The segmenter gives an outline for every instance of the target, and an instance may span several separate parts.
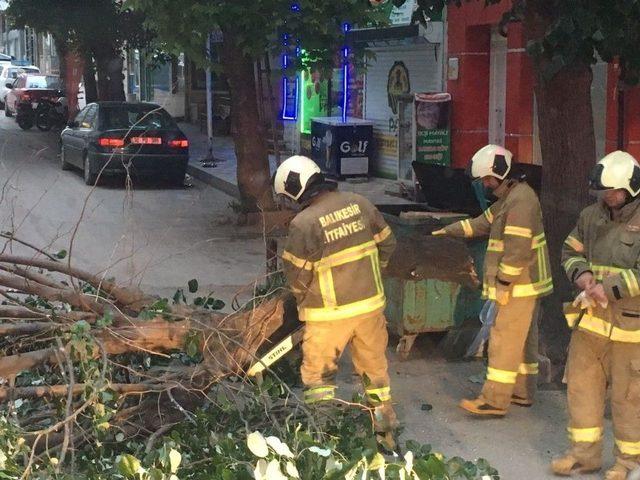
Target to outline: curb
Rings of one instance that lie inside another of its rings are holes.
[[[217,189],[230,196],[240,200],[240,193],[237,185],[214,175],[204,169],[190,163],[187,165],[187,173],[193,177]]]

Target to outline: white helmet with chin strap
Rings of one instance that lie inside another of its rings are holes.
[[[295,201],[299,201],[309,186],[314,183],[318,176],[322,176],[320,167],[312,160],[305,156],[297,155],[289,158],[282,163],[278,168],[274,177],[274,190],[276,194],[282,195],[286,196]]]
[[[590,179],[590,189],[600,191],[614,189],[623,189],[629,192],[632,197],[636,197],[640,192],[640,166],[635,158],[627,152],[621,151],[614,151],[601,159],[595,166],[592,171]]]
[[[511,169],[512,159],[513,155],[510,151],[501,146],[489,144],[477,151],[472,158],[470,168],[470,174],[475,179],[482,178],[488,176],[492,176],[500,180],[504,180],[507,176]]]

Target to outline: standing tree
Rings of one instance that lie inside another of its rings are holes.
[[[543,181],[541,199],[555,280],[559,293],[554,296],[552,312],[560,313],[559,305],[568,285],[559,263],[561,245],[575,223],[579,211],[589,202],[587,176],[595,161],[595,140],[591,99],[592,67],[599,57],[608,62],[617,61],[620,65],[620,83],[637,84],[640,74],[640,51],[637,47],[640,40],[640,3],[623,0],[513,0],[501,23],[503,28],[507,28],[509,22],[521,20],[528,43],[527,49],[533,60],[535,77],[534,87],[539,117],[540,140],[543,162]],[[567,337],[563,322],[546,322],[547,339],[554,339],[549,346],[556,347],[551,354],[557,358],[563,358],[565,342],[555,340]],[[448,5],[462,6],[462,0],[418,0],[419,8],[415,15],[423,21]],[[501,0],[484,0],[487,5],[500,3]]]
[[[237,179],[244,210],[271,209],[273,205],[270,186],[270,173],[265,129],[259,119],[254,63],[271,50],[280,53],[286,49],[292,50],[290,69],[315,68],[325,71],[333,67],[336,56],[344,42],[343,23],[364,25],[379,20],[381,16],[365,1],[298,0],[293,2],[278,0],[230,0],[213,2],[204,0],[129,0],[128,4],[146,14],[147,22],[157,33],[160,40],[174,53],[182,52],[201,65],[207,64],[206,45],[208,35],[214,31],[222,34],[223,40],[220,50],[220,64],[213,67],[223,69],[229,83],[235,148],[238,160]],[[295,56],[296,46],[305,51],[304,55]]]
[[[31,27],[39,31],[47,31],[51,33],[61,51],[75,51],[85,59],[88,73],[85,77],[88,100],[125,100],[122,51],[126,47],[142,47],[148,45],[153,36],[151,32],[143,27],[143,16],[124,7],[122,0],[55,0],[12,0],[7,11],[14,28]],[[97,86],[92,79],[94,68],[98,75]]]

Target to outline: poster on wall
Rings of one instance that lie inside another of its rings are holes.
[[[308,73],[303,71],[301,75],[302,81],[302,94],[300,98],[300,125],[301,133],[306,134],[311,134],[311,119],[315,117],[327,116],[328,106],[328,81],[322,79],[320,72]]]
[[[416,161],[421,163],[450,166],[451,162],[450,120],[451,106],[451,95],[447,93],[417,93],[415,97],[415,120],[414,124],[415,132],[415,151]]]

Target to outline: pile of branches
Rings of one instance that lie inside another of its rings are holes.
[[[121,438],[160,436],[206,402],[212,386],[231,376],[243,377],[245,369],[255,358],[256,351],[283,324],[284,296],[272,295],[228,315],[212,309],[209,299],[189,305],[182,293],[171,302],[76,267],[67,259],[33,248],[29,255],[14,255],[6,248],[0,255],[0,339],[0,399],[8,418],[13,418],[25,440],[24,470],[26,479],[32,466],[45,456],[54,456],[61,466],[81,444],[95,441],[96,431],[110,429]],[[36,402],[39,407],[24,415],[15,403]]]

